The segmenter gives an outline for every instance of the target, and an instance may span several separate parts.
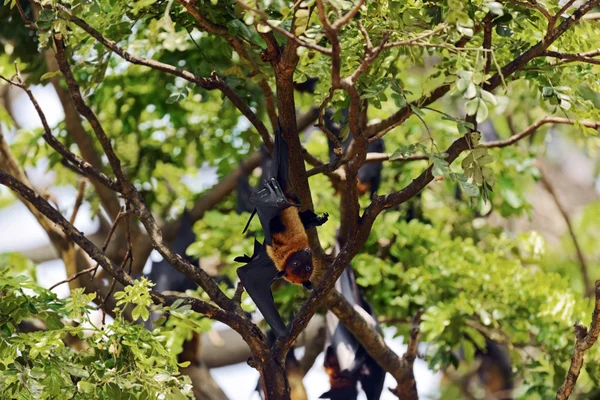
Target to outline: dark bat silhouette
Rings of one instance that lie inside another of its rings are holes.
[[[184,292],[189,289],[194,289],[198,286],[193,281],[179,272],[169,264],[167,260],[164,259],[158,262],[153,262],[150,273],[145,276],[155,283],[154,290],[160,292],[167,291],[165,290]],[[186,210],[182,216],[180,225],[173,240],[170,244],[172,250],[181,256],[190,263],[195,264],[198,260],[186,255],[186,248],[196,241],[196,237],[192,229],[192,222],[189,214]]]
[[[379,187],[381,180],[382,163],[366,163],[362,165],[357,174],[357,183],[360,195],[370,192],[371,197],[376,193]],[[385,153],[385,145],[382,138],[368,144],[367,153]],[[343,153],[346,154],[352,140],[349,136],[342,144]],[[333,142],[329,141],[329,151],[330,163],[335,159]],[[337,131],[333,130],[331,131],[335,133]],[[331,129],[336,129],[332,127]]]
[[[368,400],[376,400],[380,397],[383,387],[385,376],[385,372],[368,354],[358,341],[339,320],[333,313],[329,312],[326,314],[327,334],[327,340],[324,367],[330,378],[331,389],[319,397],[334,400],[354,400],[358,397],[357,382],[361,381],[361,386]],[[374,327],[378,327],[376,316],[371,307],[364,297],[356,282],[352,268],[349,264],[336,283],[336,288],[353,307],[360,307],[364,318]]]
[[[244,212],[252,213],[255,209],[254,205],[250,200],[250,198],[254,193],[262,188],[271,174],[272,164],[272,160],[264,144],[260,149],[261,155],[262,157],[260,165],[261,171],[262,169],[261,176],[256,188],[249,183],[247,174],[243,171],[238,177],[237,181],[236,194],[237,199],[236,206],[236,213],[241,214]]]
[[[251,194],[250,199],[255,208],[244,230],[244,234],[254,215],[258,214],[265,238],[263,245],[255,240],[254,253],[251,257],[246,255],[236,258],[235,261],[247,263],[238,269],[238,275],[243,285],[277,336],[284,336],[287,332],[287,328],[278,312],[274,302],[270,286],[275,278],[283,278],[295,284],[301,284],[308,289],[312,288],[310,281],[313,269],[312,252],[309,247],[306,229],[319,226],[326,222],[328,215],[319,216],[308,210],[300,212],[299,200],[288,185],[289,176],[288,163],[288,147],[284,140],[278,127],[275,134],[274,154],[269,176],[264,183],[263,188]]]

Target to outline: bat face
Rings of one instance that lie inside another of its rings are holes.
[[[310,278],[313,271],[312,252],[308,247],[299,251],[292,253],[287,259],[284,265],[283,271],[285,272],[285,279],[293,283],[302,284],[306,287],[310,282]]]

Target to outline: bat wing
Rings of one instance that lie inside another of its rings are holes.
[[[375,192],[376,193],[379,187],[381,181],[382,163],[366,163],[361,166],[358,172],[358,179],[364,184],[368,184],[371,194],[371,198]],[[385,145],[382,139],[380,139],[369,144],[367,151],[370,153],[385,153]]]
[[[239,214],[246,212],[252,213],[254,209],[254,204],[250,200],[251,195],[254,193],[255,189],[251,186],[245,173],[241,173],[237,180],[236,194],[237,198],[236,211]]]
[[[151,271],[146,275],[148,279],[155,283],[155,289],[161,292],[166,291],[174,291],[183,292],[197,288],[197,283],[182,274],[170,265],[166,259],[156,262],[152,262]],[[196,237],[192,228],[193,223],[189,214],[186,210],[182,216],[181,223],[173,241],[170,244],[172,250],[194,265],[198,260],[186,255],[186,251],[189,246],[196,241]],[[160,317],[160,314],[152,313],[151,318],[144,323],[149,330],[153,329],[152,322]]]
[[[327,329],[330,345],[334,352],[340,371],[347,371],[350,376],[358,376],[361,382],[361,386],[366,395],[368,400],[379,399],[382,391],[385,377],[385,372],[368,354],[358,341],[333,313],[328,312],[326,316]],[[336,284],[336,288],[361,316],[367,320],[371,326],[378,327],[376,316],[357,285],[352,268],[349,264]]]
[[[255,213],[257,213],[265,236],[265,244],[272,245],[271,236],[270,223],[273,218],[279,215],[282,211],[291,206],[300,206],[293,203],[288,198],[295,198],[292,192],[286,197],[286,191],[288,187],[289,171],[288,147],[285,141],[281,135],[280,127],[278,122],[275,138],[273,157],[270,164],[269,176],[265,178],[263,169],[263,188],[253,193],[249,198],[254,207],[255,212],[252,214],[243,232],[245,232],[251,221]]]
[[[277,337],[285,336],[289,331],[282,319],[276,307],[270,287],[278,272],[272,261],[266,253],[263,246],[255,240],[254,255],[251,257],[245,256],[234,259],[240,262],[247,262],[245,266],[238,268],[237,273],[244,287]]]
[[[272,245],[270,225],[272,219],[280,214],[284,210],[289,207],[298,205],[290,202],[285,195],[279,183],[275,178],[271,178],[268,182],[265,183],[264,188],[252,194],[250,200],[254,205],[263,229],[266,244]],[[253,219],[251,215],[250,220]]]
[[[273,178],[277,181],[284,192],[287,190],[289,178],[289,153],[288,146],[283,137],[282,138],[281,128],[278,119],[277,128],[275,134],[273,156],[273,161],[271,165],[271,178]]]
[[[338,362],[340,371],[348,371],[353,372],[358,369],[361,360],[356,360],[359,355],[360,345],[358,341],[339,320],[333,313],[329,312],[326,315],[326,322],[331,344]],[[336,288],[349,303],[356,309],[358,297],[353,282],[352,268],[348,265],[336,283]]]

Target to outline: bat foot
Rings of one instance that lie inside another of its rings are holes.
[[[306,230],[307,229],[320,226],[327,222],[329,216],[328,213],[324,213],[324,214],[320,216],[309,210],[305,210],[307,211],[300,212],[299,215],[304,226]]]

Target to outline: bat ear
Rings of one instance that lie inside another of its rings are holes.
[[[308,290],[312,290],[313,288],[313,286],[311,282],[307,280],[308,281],[305,281],[301,284]]]
[[[276,279],[278,279],[282,278],[286,276],[286,271],[284,270],[280,271],[279,271],[276,276]]]

